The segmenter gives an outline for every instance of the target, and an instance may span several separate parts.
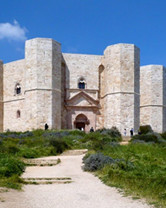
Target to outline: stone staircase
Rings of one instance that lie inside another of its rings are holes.
[[[68,150],[62,153],[61,156],[75,156],[79,155],[86,154],[88,150],[86,149],[79,149],[77,150]]]
[[[73,182],[71,178],[67,177],[57,178],[39,178],[35,177],[37,178],[23,178],[25,184],[41,185],[42,184],[65,184]]]
[[[131,137],[129,136],[122,136],[122,142],[119,143],[122,145],[127,145],[131,139]]]
[[[38,158],[36,159],[24,159],[23,162],[28,166],[51,166],[56,165],[60,163],[60,159],[59,158],[55,159],[44,159]]]

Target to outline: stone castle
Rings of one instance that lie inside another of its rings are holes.
[[[27,40],[25,46],[25,59],[5,64],[1,61],[0,66],[0,131],[4,131],[8,130],[15,131],[23,131],[41,128],[47,123],[50,129],[84,129],[88,132],[92,126],[94,129],[103,128],[110,128],[115,125],[123,134],[125,128],[129,132],[132,127],[136,133],[140,125],[150,124],[155,131],[160,132],[166,131],[166,69],[160,65],[151,65],[140,67],[140,53],[139,48],[132,44],[117,44],[106,47],[103,55],[70,54],[61,52],[61,44],[51,39],[41,38],[36,38],[31,40]]]

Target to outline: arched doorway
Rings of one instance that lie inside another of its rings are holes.
[[[75,128],[78,129],[82,130],[83,128],[85,131],[85,125],[88,125],[89,124],[89,120],[87,118],[84,114],[80,114],[75,118],[74,125],[75,123]]]

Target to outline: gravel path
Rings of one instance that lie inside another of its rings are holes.
[[[138,200],[133,200],[128,197],[124,197],[114,188],[109,187],[103,184],[98,178],[91,174],[86,172],[83,172],[81,168],[83,155],[62,155],[64,156],[40,158],[43,160],[51,160],[60,158],[62,162],[55,166],[41,166],[27,167],[25,172],[22,177],[26,179],[32,178],[35,180],[36,177],[39,182],[43,180],[49,181],[53,180],[56,183],[48,184],[30,185],[26,185],[23,187],[23,191],[12,190],[8,192],[0,193],[0,208],[151,208],[147,205]]]

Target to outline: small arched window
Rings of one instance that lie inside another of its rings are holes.
[[[85,85],[86,83],[84,79],[82,78],[81,78],[78,83],[78,88],[81,89],[85,89]]]
[[[16,117],[19,118],[21,117],[21,113],[20,110],[17,110]]]
[[[15,87],[15,93],[17,94],[21,94],[21,87],[19,83],[17,83]]]

